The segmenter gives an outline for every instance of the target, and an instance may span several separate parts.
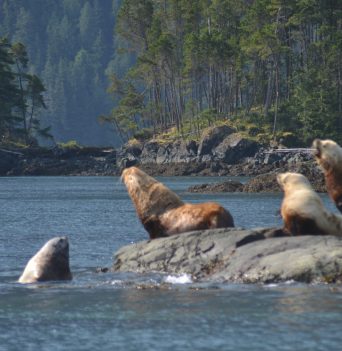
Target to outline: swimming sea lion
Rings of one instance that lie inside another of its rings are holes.
[[[69,245],[67,237],[57,237],[50,240],[30,259],[18,281],[21,283],[30,283],[53,280],[71,280],[72,276],[69,265]]]
[[[124,170],[121,177],[135,206],[138,216],[144,227],[149,234],[151,239],[168,236],[189,231],[228,227],[234,227],[234,222],[230,213],[217,203],[212,202],[197,204],[184,203],[176,194],[165,186],[136,167],[131,167]]]
[[[289,173],[278,174],[277,178],[278,182],[284,191],[284,198],[281,207],[281,214],[284,221],[285,229],[293,235],[318,234],[329,234],[338,236],[342,236],[342,216],[331,213],[326,210],[321,199],[318,194],[314,191],[306,177],[300,174],[287,172]]]
[[[315,150],[315,156],[317,162],[323,170],[328,193],[335,203],[340,212],[342,212],[342,148],[335,142],[331,140],[325,140],[315,139],[313,143],[313,147]]]

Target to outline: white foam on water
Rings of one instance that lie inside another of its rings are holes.
[[[175,284],[187,284],[192,283],[192,280],[190,275],[188,274],[181,274],[183,275],[175,276],[169,275],[165,278],[164,282],[166,283]]]
[[[108,281],[105,283],[116,286],[117,285],[123,285],[124,282],[121,280],[110,280],[112,281]]]

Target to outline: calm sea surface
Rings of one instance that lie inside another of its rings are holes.
[[[219,350],[340,350],[342,343],[342,286],[306,285],[291,282],[278,285],[250,285],[185,283],[189,277],[172,277],[165,275],[95,274],[96,267],[111,266],[114,251],[124,245],[146,239],[147,235],[136,217],[135,211],[123,185],[116,177],[14,177],[0,179],[0,350]],[[260,227],[281,225],[281,219],[277,213],[281,202],[281,194],[189,194],[186,189],[191,185],[225,180],[221,178],[175,177],[161,180],[188,202],[217,201],[230,210],[238,227]],[[60,235],[68,235],[70,243],[71,268],[75,279],[69,282],[21,285],[16,282],[28,260],[48,239]],[[328,198],[322,197],[328,208],[334,209]],[[151,288],[141,289],[148,284]]]

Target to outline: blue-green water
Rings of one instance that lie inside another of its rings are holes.
[[[165,284],[171,277],[153,274],[145,276],[130,274],[94,273],[96,267],[111,265],[113,252],[123,245],[146,239],[147,235],[138,221],[124,187],[117,178],[87,177],[30,177],[26,178],[0,178],[0,350],[235,350],[339,350],[342,343],[342,286],[310,286],[292,283],[277,285],[240,285],[211,283]],[[190,194],[185,191],[190,185],[218,180],[214,178],[174,178],[161,180],[185,200],[191,202],[217,201],[230,210],[238,227],[276,226],[282,223],[277,213],[281,200],[281,195],[243,194]],[[46,241],[57,235],[68,235],[70,243],[71,267],[75,278],[70,282],[19,285],[16,281],[28,260]],[[328,197],[322,196],[328,208],[333,209]]]

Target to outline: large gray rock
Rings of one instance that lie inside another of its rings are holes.
[[[222,161],[228,164],[235,164],[241,162],[242,159],[253,156],[256,154],[260,145],[254,141],[244,138],[238,133],[234,133],[229,135],[225,138],[223,140],[217,147],[212,150],[212,152],[216,160]]]
[[[116,252],[112,271],[128,271],[140,273],[161,272],[175,274],[189,273],[195,280],[202,281],[208,280],[247,283],[263,283],[280,282],[292,280],[303,282],[342,282],[342,238],[331,236],[303,236],[291,237],[287,236],[279,229],[264,229],[252,230],[230,229],[216,229],[203,231],[191,232],[174,236],[128,245]]]
[[[243,190],[243,184],[240,182],[235,181],[231,180],[229,180],[219,183],[208,183],[196,185],[192,186],[188,188],[188,191],[192,193],[210,193],[231,192],[242,192]]]
[[[235,133],[233,129],[225,125],[221,126],[208,129],[204,131],[200,141],[199,144],[198,151],[198,155],[200,156],[207,155],[211,155],[212,153],[212,149],[214,148],[221,143],[224,138],[233,133]]]
[[[155,163],[156,161],[159,145],[157,142],[151,141],[144,144],[140,157],[140,160],[142,164],[147,163]]]
[[[182,141],[178,141],[176,142],[158,146],[160,147],[157,152],[156,161],[157,164],[178,163],[190,162],[195,160],[197,156],[197,145],[195,141],[186,142]]]

